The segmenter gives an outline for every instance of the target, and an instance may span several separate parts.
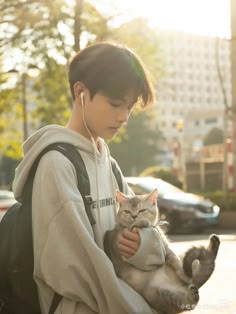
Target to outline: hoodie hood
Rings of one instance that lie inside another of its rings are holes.
[[[13,183],[13,189],[14,195],[16,200],[20,202],[22,197],[23,188],[29,174],[31,168],[35,160],[42,150],[52,143],[63,142],[72,144],[82,151],[86,152],[89,158],[94,159],[96,158],[96,162],[101,162],[107,155],[107,151],[105,148],[105,144],[103,139],[99,139],[100,153],[96,147],[96,151],[93,144],[90,140],[78,133],[68,128],[62,126],[56,125],[50,125],[45,127],[44,127],[35,133],[24,142],[23,147],[23,153],[24,157],[18,166],[15,171],[15,177]]]

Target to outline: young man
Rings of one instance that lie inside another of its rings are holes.
[[[75,169],[69,160],[57,151],[51,151],[42,157],[37,170],[34,182],[32,208],[33,219],[34,269],[34,277],[37,283],[42,312],[47,314],[55,291],[63,297],[55,313],[80,314],[100,313],[105,314],[151,314],[152,310],[141,296],[121,280],[116,277],[112,264],[103,251],[103,239],[106,231],[113,228],[115,224],[116,209],[115,192],[118,186],[111,169],[109,150],[104,140],[111,139],[127,121],[133,107],[137,103],[144,107],[152,103],[154,98],[152,86],[142,64],[134,53],[125,47],[109,43],[99,43],[86,48],[74,56],[69,67],[69,79],[73,102],[73,108],[67,126],[50,125],[39,130],[24,143],[24,158],[17,169],[13,187],[16,200],[21,200],[22,189],[32,164],[41,151],[51,143],[60,142],[70,143],[76,146],[80,152],[86,167],[90,181],[91,195],[96,205],[92,209],[92,214],[96,222],[92,227],[86,214],[83,201],[77,187],[77,179]],[[163,262],[163,255],[158,245],[158,235],[153,228],[144,232],[135,230],[131,232],[125,230],[122,236],[117,241],[121,254],[127,261],[143,269],[149,270]],[[131,193],[124,179],[122,178],[125,193]]]

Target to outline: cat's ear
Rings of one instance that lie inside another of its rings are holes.
[[[126,196],[124,194],[117,190],[116,193],[116,198],[119,204],[122,205],[125,200],[126,200]]]
[[[159,190],[155,189],[149,194],[148,193],[147,200],[151,203],[149,204],[155,205],[157,202],[158,191]]]

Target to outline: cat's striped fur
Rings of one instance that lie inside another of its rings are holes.
[[[127,196],[117,191],[117,199],[119,204],[119,208],[117,216],[117,225],[114,230],[106,232],[104,243],[105,251],[113,263],[117,276],[124,280],[145,298],[152,308],[156,309],[159,314],[176,314],[187,310],[191,310],[195,307],[199,300],[199,294],[198,290],[209,278],[214,270],[216,258],[220,242],[219,238],[215,235],[211,235],[208,246],[194,247],[187,250],[182,258],[176,255],[170,247],[169,241],[162,231],[158,226],[157,189],[148,195],[138,196]],[[119,252],[116,241],[119,234],[125,228],[133,229],[133,227],[142,228],[155,227],[159,233],[166,252],[165,263],[154,270],[150,271],[143,271],[129,264],[122,259]]]

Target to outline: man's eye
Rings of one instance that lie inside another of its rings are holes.
[[[121,105],[119,104],[110,102],[111,106],[114,107],[119,107]]]

